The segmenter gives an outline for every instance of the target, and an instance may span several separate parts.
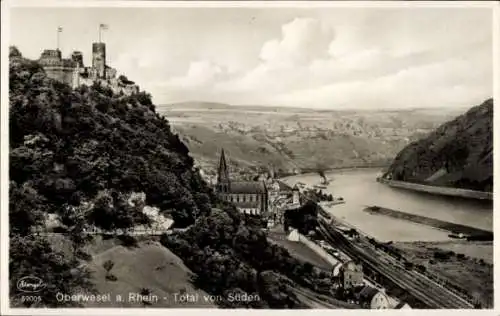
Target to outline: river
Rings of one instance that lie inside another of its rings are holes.
[[[493,205],[491,201],[482,201],[434,195],[407,190],[392,188],[376,181],[377,176],[381,174],[378,169],[348,169],[333,171],[327,175],[331,182],[324,191],[332,194],[336,197],[343,197],[346,203],[325,209],[336,217],[355,226],[360,230],[380,240],[387,241],[434,241],[449,240],[448,232],[417,224],[380,215],[372,215],[362,210],[368,206],[375,205],[433,218],[483,229],[493,231]],[[320,184],[321,178],[316,174],[305,174],[288,177],[282,180],[293,186],[296,182],[302,182],[310,186]]]

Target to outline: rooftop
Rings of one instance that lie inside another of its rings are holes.
[[[369,286],[364,286],[358,294],[359,300],[362,301],[366,302],[370,302],[375,295],[379,292],[379,290],[373,287]]]
[[[238,194],[238,193],[245,194],[245,193],[250,194],[265,193],[266,191],[266,187],[264,183],[265,182],[255,181],[238,181],[236,182],[231,182],[230,187],[230,192]]]

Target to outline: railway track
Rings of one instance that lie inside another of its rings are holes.
[[[381,255],[374,250],[367,247],[361,247],[352,243],[344,237],[341,233],[330,227],[325,226],[322,222],[320,228],[326,240],[333,243],[343,252],[352,258],[357,258],[369,269],[381,275],[392,282],[399,287],[406,291],[412,296],[426,306],[430,308],[452,308],[473,308],[472,304],[429,279],[416,274],[415,272],[409,272],[398,264],[392,264],[382,260]]]
[[[442,288],[450,293],[450,295],[455,297],[457,300],[465,302],[472,307],[471,299],[468,299],[463,296],[463,294],[456,293],[456,292],[450,289],[445,287],[443,279],[439,279],[432,278],[413,269],[407,270],[402,262],[381,250],[376,249],[373,245],[369,244],[368,240],[365,239],[367,247],[374,253],[374,256],[398,268],[402,271],[413,276],[417,281],[426,280],[435,286]]]

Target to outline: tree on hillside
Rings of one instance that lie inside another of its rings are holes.
[[[108,260],[103,263],[103,267],[106,271],[108,274],[110,271],[113,267],[114,266],[114,262],[112,260]]]
[[[308,234],[310,230],[314,230],[317,226],[317,221],[318,211],[317,206],[313,201],[309,201],[298,209],[293,209],[285,211],[285,214],[284,214],[286,226],[290,226],[295,228],[302,234]]]
[[[22,57],[22,55],[18,48],[15,46],[10,46],[9,49],[9,58],[16,57]]]
[[[78,306],[79,302],[67,301],[59,301],[55,298],[57,293],[64,293],[70,295],[80,293],[84,291],[92,293],[96,291],[90,280],[90,272],[85,268],[81,267],[78,261],[73,258],[66,258],[63,253],[53,251],[48,241],[42,237],[33,235],[22,237],[14,233],[10,238],[9,259],[10,297],[11,306],[20,307],[49,307],[54,308],[68,306]],[[28,301],[22,299],[25,292],[21,292],[17,285],[21,280],[29,275],[38,278],[44,290],[35,293],[40,297],[40,301]]]

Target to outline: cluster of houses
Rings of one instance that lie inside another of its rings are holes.
[[[302,235],[294,228],[287,238],[288,240],[302,243],[321,257],[327,262],[332,265],[331,271],[332,285],[332,292],[334,292],[337,298],[359,306],[365,309],[407,309],[411,308],[407,303],[399,301],[387,295],[383,287],[368,279],[364,274],[362,264],[353,260],[345,254],[330,246],[322,240],[312,240]]]
[[[372,283],[365,278],[363,270],[362,264],[351,260],[344,262],[340,262],[335,265],[332,270],[332,277],[336,288],[342,290],[347,294],[346,298],[352,303],[356,303],[365,309],[408,309],[412,308],[405,302],[397,302],[386,294],[384,289],[379,286]]]

